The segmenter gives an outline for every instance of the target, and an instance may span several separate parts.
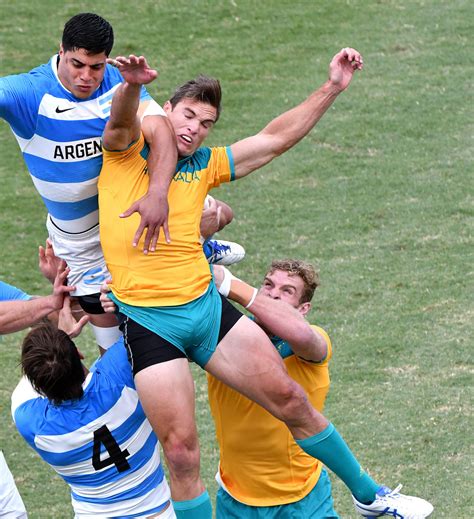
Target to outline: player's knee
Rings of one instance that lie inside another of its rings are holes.
[[[199,469],[200,459],[199,446],[197,438],[192,438],[180,439],[175,437],[174,439],[169,438],[162,443],[163,449],[165,454],[168,467],[175,477],[191,477],[195,475],[199,475]]]
[[[277,407],[277,417],[286,423],[291,423],[296,417],[297,421],[309,404],[306,395],[300,386],[291,379],[285,377],[285,380],[279,385],[277,394],[275,400]]]

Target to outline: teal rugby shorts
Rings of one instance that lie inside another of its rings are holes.
[[[161,307],[139,307],[120,302],[111,292],[109,296],[116,304],[120,312],[150,331],[165,339],[202,367],[207,363],[217,347],[222,311],[222,300],[213,281],[211,281],[207,291],[200,297],[184,305]]]
[[[220,487],[218,491],[216,501],[216,519],[338,519],[339,517],[335,511],[332,497],[330,480],[326,470],[323,469],[317,483],[310,493],[299,501],[284,505],[265,507],[248,506],[236,500]]]

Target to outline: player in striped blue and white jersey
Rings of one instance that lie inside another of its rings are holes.
[[[77,288],[73,295],[78,296],[84,310],[90,313],[101,312],[98,296],[101,284],[108,276],[99,240],[97,182],[102,163],[101,137],[110,112],[111,101],[114,93],[123,80],[117,69],[106,63],[113,45],[113,29],[106,20],[92,13],[83,13],[73,17],[66,23],[59,52],[49,62],[26,73],[0,78],[0,115],[9,125],[19,145],[34,184],[44,202],[48,212],[47,227],[56,255],[64,259],[70,269],[68,284]],[[149,191],[158,194],[146,196],[135,206],[142,217],[139,229],[148,228],[144,247],[159,231],[161,227],[166,228],[167,212],[166,196],[169,183],[174,173],[176,161],[176,146],[164,112],[142,88],[140,99],[140,114],[144,117],[143,125],[152,150],[159,146],[160,155],[151,154],[149,165],[150,177],[155,186]],[[119,334],[115,319],[102,314],[92,316],[91,323],[95,326],[96,337],[100,346],[107,348],[117,340]],[[89,297],[97,293],[97,300]]]
[[[159,444],[139,402],[125,348],[121,339],[113,346],[87,371],[81,361],[80,354],[67,334],[48,324],[43,324],[31,331],[24,340],[22,348],[22,367],[25,374],[12,395],[12,414],[19,432],[29,444],[70,486],[72,502],[76,518],[81,519],[92,517],[144,517],[175,518],[168,486],[160,459]]]

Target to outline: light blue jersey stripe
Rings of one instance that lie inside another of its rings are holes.
[[[100,173],[102,162],[102,156],[92,158],[81,162],[71,162],[67,164],[68,169],[67,176],[64,172],[64,166],[59,163],[51,163],[46,160],[26,154],[24,157],[30,170],[31,175],[36,178],[53,184],[57,183],[61,184],[74,183],[78,183],[97,178]]]
[[[72,492],[71,494],[75,500],[92,503],[107,503],[115,501],[120,501],[136,497],[136,493],[135,488],[115,495],[113,497],[105,498],[99,498],[85,497]],[[164,478],[164,471],[162,465],[160,464],[157,470],[150,476],[140,483],[140,491],[144,494],[150,491],[162,482]]]
[[[49,213],[55,218],[62,220],[74,220],[80,218],[89,214],[98,208],[98,194],[88,199],[77,202],[70,203],[68,202],[55,202],[42,197]]]

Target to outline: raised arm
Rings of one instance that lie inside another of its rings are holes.
[[[120,217],[127,217],[135,212],[139,212],[141,216],[141,221],[133,240],[133,246],[137,245],[145,229],[144,252],[155,251],[161,228],[162,226],[166,242],[171,242],[168,226],[168,203],[167,196],[170,184],[175,172],[178,155],[175,136],[167,116],[152,115],[144,118],[141,124],[141,128],[145,138],[150,147],[150,153],[147,160],[149,180],[149,186],[147,194],[132,204]]]
[[[258,290],[232,275],[228,270],[223,267],[214,265],[214,271],[215,281],[220,293],[245,307],[255,316],[259,324],[268,332],[281,338],[289,343],[294,353],[306,360],[317,362],[323,361],[327,357],[328,347],[325,337],[314,330],[297,310],[285,302],[269,297],[258,292]]]
[[[59,310],[63,307],[63,303],[65,296],[74,290],[74,287],[64,286],[69,270],[66,266],[65,262],[61,260],[53,285],[53,294],[28,300],[4,301],[0,302],[0,334],[5,334],[19,331],[33,325],[46,316],[55,310]]]
[[[119,56],[114,60],[109,60],[110,63],[118,67],[124,79],[124,81],[117,90],[114,95],[112,102],[110,118],[106,125],[103,136],[103,145],[105,149],[112,151],[118,151],[126,149],[130,144],[139,138],[140,130],[140,122],[138,116],[141,86],[152,82],[157,76],[157,72],[149,67],[144,56],[137,57],[132,55],[128,58]]]
[[[234,143],[231,147],[234,160],[236,178],[241,178],[253,171],[263,166],[295,145],[311,131],[340,93],[346,89],[350,83],[354,72],[363,68],[363,61],[359,52],[351,48],[344,48],[332,58],[329,68],[329,79],[318,89],[299,105],[274,119],[261,131],[255,135]]]
[[[120,215],[123,219],[137,212],[141,215],[141,220],[131,244],[136,247],[145,229],[144,253],[155,250],[161,227],[164,233],[166,241],[170,242],[168,223],[168,214],[169,210],[167,198],[169,186],[175,172],[177,157],[176,139],[168,119],[163,115],[158,114],[159,110],[152,110],[150,115],[147,106],[139,106],[139,97],[141,86],[149,83],[157,77],[157,72],[149,67],[145,58],[132,55],[128,58],[118,57],[110,62],[119,68],[125,80],[115,94],[112,104],[111,116],[107,124],[103,141],[105,148],[111,150],[125,149],[139,137],[140,129],[142,130],[151,150],[148,160],[149,188],[146,194]],[[153,102],[148,101],[142,104],[158,106]],[[143,116],[141,127],[138,114]]]

